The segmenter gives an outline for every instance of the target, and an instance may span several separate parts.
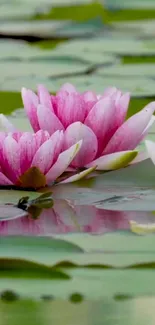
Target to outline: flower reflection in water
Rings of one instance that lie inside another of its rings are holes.
[[[91,234],[102,234],[107,232],[111,232],[115,231],[120,230],[130,229],[130,225],[129,221],[132,220],[136,221],[136,222],[149,224],[154,223],[154,215],[150,212],[144,212],[114,211],[99,209],[94,206],[82,205],[73,205],[71,201],[61,200],[55,200],[54,207],[43,211],[40,216],[38,220],[33,220],[30,216],[22,218],[6,221],[0,221],[0,235],[16,235],[51,236],[55,234],[75,233],[82,232]]]

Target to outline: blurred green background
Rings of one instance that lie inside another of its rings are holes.
[[[120,0],[115,1],[111,0],[94,1],[88,0],[38,0],[11,0],[6,2],[1,0],[0,7],[0,111],[7,114],[18,108],[22,107],[20,92],[21,87],[24,86],[35,90],[38,83],[44,83],[51,92],[55,93],[64,82],[73,82],[82,92],[88,88],[101,93],[107,86],[116,86],[126,91],[131,91],[132,97],[128,115],[132,115],[155,97],[155,2],[151,0],[138,0],[134,1]]]

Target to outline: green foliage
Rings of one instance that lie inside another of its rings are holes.
[[[41,15],[37,15],[36,19],[49,19],[66,20],[70,20],[82,22],[96,17],[103,17],[104,10],[102,5],[101,5],[99,1],[95,1],[95,2],[88,4],[77,5],[63,6],[53,7],[49,13],[47,14]]]
[[[148,9],[143,10],[137,9],[120,9],[122,10],[114,11],[109,11],[107,10],[105,11],[106,13],[104,17],[105,17],[107,22],[109,23],[115,21],[130,21],[141,20],[148,19],[149,16],[149,19],[154,19],[155,15],[155,9]]]
[[[56,324],[60,325],[72,323],[79,325],[84,325],[91,322],[92,325],[100,324],[107,325],[117,324],[122,325],[125,323],[127,325],[146,325],[144,324],[152,325],[154,322],[154,297],[150,298],[146,297],[133,299],[130,296],[128,300],[117,300],[117,296],[113,299],[106,301],[100,298],[99,300],[95,301],[88,300],[81,303],[77,303],[59,300],[52,301],[52,294],[47,301],[43,301],[35,302],[31,300],[16,301],[11,303],[4,300],[0,305],[0,312],[1,320],[4,320],[9,325],[14,325],[22,323],[24,325],[28,323],[31,325],[41,325]]]
[[[22,102],[20,93],[16,92],[12,92],[0,91],[0,103],[1,101],[0,109],[0,113],[10,114],[12,112],[16,109],[20,107],[22,107]]]
[[[153,56],[149,57],[135,56],[137,57],[131,56],[125,56],[123,57],[122,58],[122,63],[127,64],[131,64],[136,63],[140,64],[147,63],[155,63],[155,57]]]

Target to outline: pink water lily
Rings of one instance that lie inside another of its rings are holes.
[[[25,109],[33,129],[36,133],[40,129],[48,131],[51,136],[55,131],[60,130],[64,131],[64,142],[63,147],[65,151],[80,140],[83,140],[82,145],[76,157],[71,162],[69,170],[73,172],[78,169],[82,169],[82,174],[77,176],[82,178],[87,173],[86,168],[95,168],[98,170],[112,170],[124,167],[130,163],[142,161],[147,157],[146,153],[138,153],[135,149],[143,139],[148,132],[155,120],[153,114],[155,110],[155,102],[151,102],[139,112],[125,121],[130,99],[129,93],[123,93],[115,87],[106,89],[104,93],[99,95],[91,91],[87,91],[83,93],[79,93],[73,85],[69,84],[64,84],[61,89],[57,92],[56,96],[51,95],[43,85],[38,86],[38,95],[28,89],[22,88],[22,97]],[[1,120],[8,130],[13,127],[5,120],[6,118],[1,116]],[[70,178],[63,182],[74,181],[78,178],[74,175]]]
[[[76,155],[80,148],[82,141],[78,142],[66,150],[63,149],[64,137],[64,132],[58,130],[50,136],[47,131],[41,130],[33,134],[29,132],[0,133],[0,185],[15,185],[23,187],[38,188],[45,186],[54,182],[63,174]]]

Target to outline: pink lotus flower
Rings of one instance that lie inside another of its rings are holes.
[[[88,91],[84,93],[79,93],[72,84],[64,84],[56,96],[50,95],[46,88],[41,85],[38,88],[38,96],[30,90],[22,88],[22,97],[25,109],[33,129],[36,133],[40,129],[48,131],[51,136],[55,131],[60,130],[64,131],[64,141],[63,148],[66,150],[82,139],[82,145],[79,152],[71,162],[70,167],[70,171],[74,172],[78,169],[96,168],[96,170],[113,170],[127,166],[129,163],[138,162],[147,158],[146,153],[138,153],[135,149],[145,136],[155,120],[153,115],[155,108],[155,102],[152,102],[139,112],[127,120],[125,120],[130,98],[129,92],[124,94],[119,90],[114,87],[108,89],[101,95],[96,95],[93,91]],[[12,127],[5,117],[1,115],[1,120],[9,131]],[[76,175],[63,181],[65,182],[78,180]],[[80,174],[81,177],[86,174]]]
[[[23,133],[19,132],[13,133],[8,133],[0,132],[0,185],[14,185],[33,188],[39,188],[54,182],[67,168],[76,155],[81,145],[81,141],[78,142],[65,151],[63,150],[64,136],[64,132],[58,130],[50,136],[47,131],[41,130],[34,134],[27,132]]]

